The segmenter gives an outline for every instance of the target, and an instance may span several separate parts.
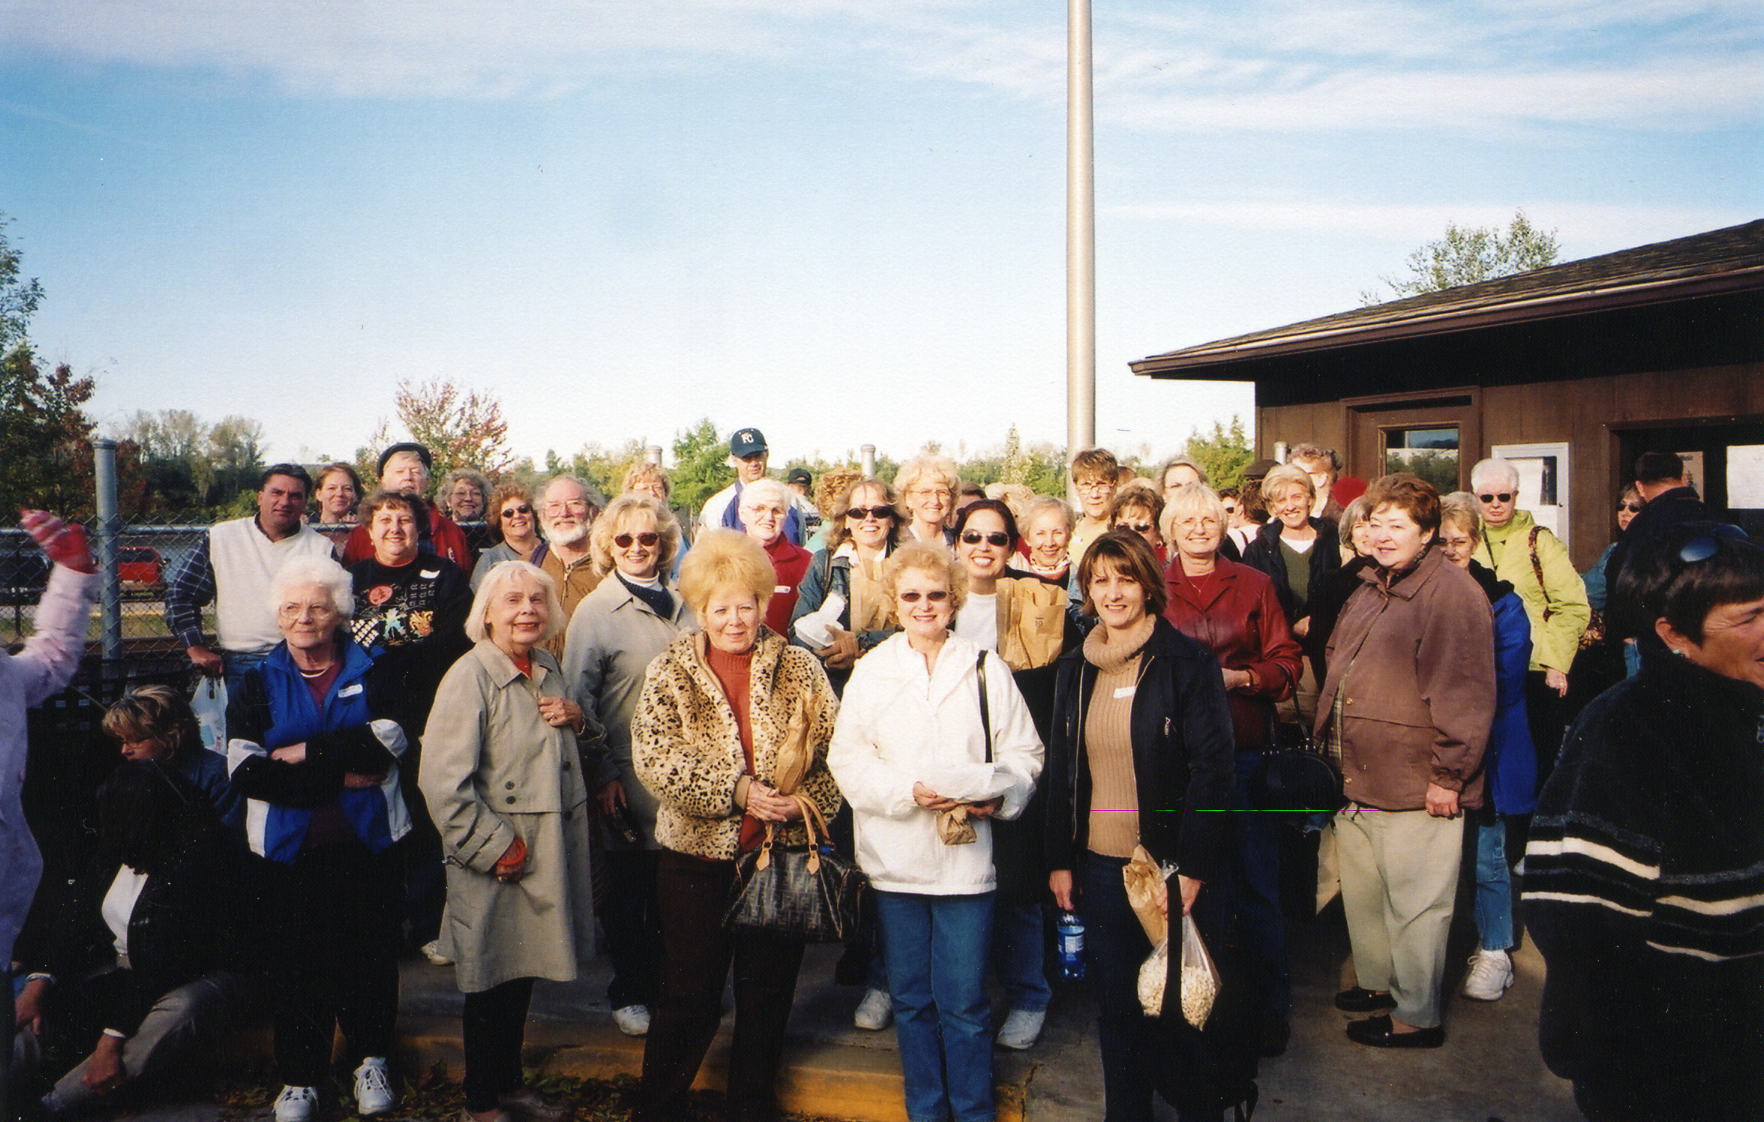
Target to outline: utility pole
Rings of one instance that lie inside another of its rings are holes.
[[[1068,0],[1067,227],[1067,459],[1095,443],[1095,295],[1094,152],[1091,13],[1090,0]],[[1069,497],[1076,504],[1077,498],[1068,479]]]

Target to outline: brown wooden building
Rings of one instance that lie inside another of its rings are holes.
[[[1579,566],[1589,565],[1612,536],[1615,499],[1640,451],[1669,450],[1682,454],[1706,500],[1752,519],[1764,516],[1764,220],[1369,307],[1149,357],[1130,364],[1136,375],[1170,379],[1248,381],[1255,383],[1258,456],[1275,456],[1276,446],[1312,442],[1339,450],[1349,474],[1367,479],[1408,467],[1451,487],[1467,488],[1473,462],[1496,453],[1521,467],[1521,504],[1565,537]]]

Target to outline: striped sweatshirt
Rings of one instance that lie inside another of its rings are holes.
[[[1702,669],[1655,646],[1644,651],[1642,672],[1592,701],[1570,732],[1557,767],[1538,800],[1524,863],[1526,922],[1548,964],[1539,1038],[1550,1069],[1575,1081],[1584,1108],[1619,1118],[1755,1117],[1764,1111],[1764,689]]]

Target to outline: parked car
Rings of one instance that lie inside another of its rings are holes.
[[[117,549],[118,578],[123,584],[146,585],[160,585],[164,578],[164,559],[157,549],[147,546],[122,546]]]
[[[36,603],[46,585],[51,566],[46,556],[27,538],[21,542],[9,541],[0,544],[0,604],[15,605]]]

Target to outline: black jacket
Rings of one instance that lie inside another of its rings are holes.
[[[1142,845],[1158,860],[1176,860],[1183,875],[1211,883],[1225,870],[1234,766],[1234,732],[1218,663],[1213,654],[1159,617],[1145,647],[1140,677],[1131,708],[1132,746]],[[1086,848],[1091,783],[1083,738],[1085,711],[1098,674],[1078,646],[1058,661],[1053,722],[1042,784],[1047,793],[1046,857],[1048,869],[1074,869]]]
[[[1308,554],[1309,566],[1308,601],[1300,603],[1290,588],[1285,558],[1280,548],[1279,540],[1283,525],[1277,520],[1264,524],[1244,551],[1243,562],[1265,573],[1273,580],[1277,595],[1290,625],[1311,614],[1310,602],[1325,585],[1330,574],[1341,567],[1337,527],[1333,521],[1312,517],[1308,522],[1319,534]],[[1300,640],[1308,655],[1321,656],[1321,646],[1313,652],[1310,642]]]
[[[1618,579],[1632,550],[1641,542],[1663,534],[1675,526],[1688,522],[1710,520],[1713,516],[1694,488],[1686,486],[1667,490],[1649,500],[1622,533],[1606,560],[1607,618],[1621,631],[1634,632],[1634,627],[1621,627],[1630,614],[1618,608]],[[1634,634],[1620,634],[1618,638],[1631,638]]]

